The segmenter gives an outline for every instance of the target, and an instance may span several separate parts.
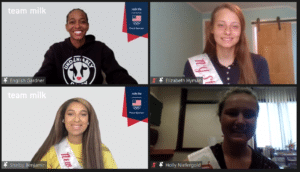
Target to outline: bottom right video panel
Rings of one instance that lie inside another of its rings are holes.
[[[161,86],[159,87],[150,87],[149,104],[150,113],[149,118],[150,129],[149,134],[150,151],[149,156],[149,165],[150,169],[297,169],[297,89],[295,86],[273,87],[223,87],[218,86],[200,87],[173,87]]]

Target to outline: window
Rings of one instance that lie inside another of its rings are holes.
[[[271,146],[277,150],[286,150],[288,149],[287,145],[290,143],[296,143],[297,139],[297,102],[283,102],[277,103],[271,102],[273,103],[259,103],[260,109],[257,121],[256,137],[257,147]]]

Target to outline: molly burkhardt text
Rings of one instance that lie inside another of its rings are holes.
[[[29,14],[46,14],[46,9],[42,7],[38,7],[34,9],[28,9],[30,10],[24,9],[16,9],[8,8],[8,13],[11,14],[28,14],[28,10],[29,12]]]

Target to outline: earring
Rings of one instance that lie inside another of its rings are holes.
[[[64,119],[63,118],[62,123],[64,123]]]
[[[89,125],[89,122],[86,124]]]

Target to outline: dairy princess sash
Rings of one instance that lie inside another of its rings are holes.
[[[202,149],[193,153],[188,155],[188,160],[191,161],[201,161],[202,163],[202,168],[209,169],[221,169],[210,147],[206,147]]]
[[[59,143],[54,146],[57,156],[61,169],[82,169],[82,167],[77,160],[76,157],[73,152],[72,149],[69,144],[66,137],[62,139],[60,143]]]
[[[193,72],[196,78],[197,77],[203,77],[203,84],[223,84],[223,83],[207,54],[202,54],[198,55],[191,57],[188,59]]]

